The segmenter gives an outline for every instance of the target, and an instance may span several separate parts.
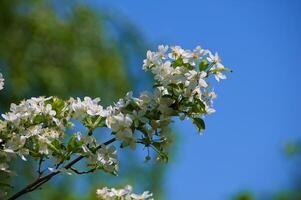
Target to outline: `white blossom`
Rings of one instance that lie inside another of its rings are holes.
[[[207,53],[208,51],[203,49],[199,46],[197,46],[193,51],[193,58],[198,59],[199,59]]]
[[[124,115],[123,113],[119,113],[119,114],[107,117],[106,122],[107,126],[112,129],[113,132],[118,133],[131,134],[132,132],[131,126],[133,121],[132,120],[129,114]]]
[[[199,86],[203,87],[204,88],[208,87],[208,85],[204,78],[206,78],[207,74],[207,73],[202,71],[200,74],[199,82]]]
[[[214,75],[216,80],[219,81],[221,80],[219,79],[226,79],[226,74],[225,76],[222,72],[221,74],[221,71],[224,71],[222,70],[226,68],[220,63],[218,63],[214,66],[216,66],[217,71]]]
[[[117,151],[115,147],[113,146],[108,147],[104,145],[100,145],[102,146],[97,150],[96,154],[90,154],[89,158],[88,156],[89,162],[91,164],[95,164],[101,166],[104,170],[108,172],[115,173],[117,172],[119,167],[119,163],[117,157]]]
[[[141,121],[141,123],[147,123],[149,121],[148,118],[145,117],[146,112],[145,110],[141,110],[137,111],[135,109],[131,115],[131,117],[134,123],[135,127],[138,127]]]
[[[216,64],[221,62],[221,60],[218,54],[219,53],[215,53],[215,55],[213,55],[210,51],[209,53],[209,57],[208,55],[207,62],[208,60],[211,64],[212,63]]]
[[[133,123],[133,121],[130,116],[131,115],[127,114],[119,113],[119,114],[107,117],[106,122],[107,126],[115,133],[116,133],[116,137],[117,139],[122,141],[124,145],[128,145],[132,148],[134,149],[136,145],[136,140],[133,134],[132,128],[131,127]]]
[[[2,73],[0,73],[0,89],[1,91],[4,87],[4,82],[5,78],[4,80]]]
[[[154,195],[148,191],[145,191],[141,194],[136,194],[132,193],[131,195],[131,199],[132,198],[135,200],[145,200],[150,198]]]
[[[100,98],[91,99],[90,97],[84,97],[84,98],[83,102],[80,98],[73,99],[75,98],[70,98],[69,103],[70,110],[74,112],[74,117],[77,118],[83,118],[87,115],[92,116],[99,116],[103,117],[107,116],[107,113],[99,103],[100,102]]]
[[[105,187],[101,189],[97,189],[96,194],[98,199],[101,200],[153,200],[152,196],[154,196],[148,191],[146,191],[141,194],[137,194],[133,193],[133,189],[132,186],[128,185],[124,187],[126,188],[118,189]]]
[[[166,53],[168,49],[168,46],[166,45],[159,45],[158,48],[158,56],[163,59],[166,59]]]
[[[179,46],[172,46],[171,49],[172,52],[168,54],[169,58],[176,60],[177,59],[181,57],[185,51]]]
[[[157,53],[149,51],[147,51],[147,57],[143,62],[143,68],[144,70],[148,70],[150,68],[154,65],[156,65],[160,64],[160,57]]]
[[[211,70],[215,70],[214,76],[217,81],[220,81],[220,79],[226,79],[226,76],[221,72],[226,68],[221,64],[221,60],[218,54],[217,53],[214,55],[211,53],[209,53],[209,57],[207,59],[211,64],[212,62],[213,68],[212,66]]]

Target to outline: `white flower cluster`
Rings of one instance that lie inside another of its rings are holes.
[[[116,146],[109,146],[101,145],[98,149],[97,147],[97,151],[93,152],[90,149],[93,144],[88,147],[86,144],[88,143],[84,143],[84,153],[85,151],[88,158],[88,166],[92,167],[92,165],[94,169],[102,169],[105,171],[116,175],[119,167],[119,162],[117,156],[117,151],[115,147]],[[94,139],[91,139],[95,141],[95,140],[92,136],[89,136]]]
[[[20,124],[25,121],[27,122],[29,121],[33,123],[36,117],[39,116],[49,116],[49,119],[57,125],[60,125],[60,121],[56,118],[54,116],[56,115],[56,111],[53,110],[51,104],[47,104],[45,103],[53,97],[46,98],[44,97],[39,97],[37,98],[33,98],[26,100],[22,101],[21,103],[17,105],[13,103],[10,108],[10,112],[6,113],[7,114],[2,114],[2,116],[6,121],[11,123],[12,126],[16,127],[20,127]]]
[[[162,79],[164,77],[172,79],[166,82],[173,82],[173,81],[177,82],[177,76],[176,75],[183,74],[183,69],[187,72],[186,68],[190,73],[196,70],[190,67],[186,67],[189,65],[195,67],[201,62],[199,61],[207,62],[211,69],[210,72],[213,72],[217,81],[220,79],[224,79],[227,77],[220,72],[229,71],[221,64],[221,60],[217,53],[213,54],[208,50],[203,49],[198,45],[193,51],[189,50],[185,50],[178,46],[174,46],[170,47],[171,51],[172,52],[168,52],[169,48],[168,46],[160,45],[157,52],[147,51],[147,57],[144,61],[143,68],[145,70],[151,70],[155,75],[158,79]],[[202,71],[205,69],[199,69]],[[176,61],[176,63],[172,62]]]
[[[154,196],[148,191],[146,191],[141,194],[136,194],[132,192],[133,188],[129,185],[128,184],[125,188],[121,189],[109,188],[105,187],[96,191],[97,197],[100,200],[153,200],[152,196]]]
[[[133,122],[133,121],[130,115],[128,114],[124,114],[120,112],[121,113],[110,115],[108,116],[106,120],[107,127],[111,128],[112,131],[116,133],[116,137],[121,140],[128,142],[130,144],[132,140],[133,142],[133,146],[135,143],[135,139],[133,135],[133,131],[131,127]]]
[[[68,101],[69,107],[69,108],[74,114],[72,117],[79,119],[82,119],[86,117],[87,115],[92,116],[99,116],[103,117],[107,116],[107,113],[99,103],[100,102],[100,98],[91,99],[90,97],[84,97],[84,98],[83,102],[80,98],[73,99],[75,98],[70,98],[69,103]]]
[[[51,145],[51,142],[59,138],[64,134],[65,128],[64,118],[55,111],[52,106],[49,102],[55,100],[51,97],[47,98],[43,97],[33,98],[22,101],[19,105],[11,104],[10,112],[1,115],[5,121],[0,121],[0,141],[2,146],[1,150],[0,158],[4,156],[4,160],[9,159],[7,157],[12,154],[18,154],[23,160],[27,160],[24,155],[28,155],[30,150],[25,145],[31,142],[34,142],[33,148],[40,154],[48,154],[49,152],[48,145]],[[3,159],[0,159],[0,164],[2,164]],[[63,112],[62,110],[59,112]],[[7,154],[3,153],[6,152]]]
[[[31,156],[40,157],[53,154],[58,161],[62,155],[66,153],[62,151],[66,148],[61,149],[65,135],[66,128],[71,125],[70,119],[74,118],[83,120],[90,116],[104,117],[106,112],[99,104],[99,99],[92,99],[86,96],[82,102],[80,98],[75,99],[71,98],[65,102],[55,97],[39,97],[22,101],[19,105],[11,104],[10,112],[1,115],[5,121],[0,121],[0,170],[8,172],[8,163],[15,154],[19,155],[24,160],[26,160],[25,156],[27,156],[31,151]],[[95,166],[97,161],[98,168],[103,168],[107,171],[113,172],[112,168],[118,169],[118,163],[116,155],[109,159],[107,154],[104,159],[100,156],[106,151],[113,153],[111,148],[107,150],[105,147],[99,148],[96,152],[92,153],[88,147],[88,146],[96,148],[97,144],[95,138],[92,136],[81,137],[80,133],[75,133],[69,143],[69,148],[75,148],[77,147],[82,149],[82,154],[89,156],[91,163],[93,157]],[[29,146],[30,142],[34,144],[33,146]],[[69,149],[71,154],[74,149],[73,149]],[[75,136],[77,140],[74,140]]]
[[[167,160],[166,148],[170,141],[168,133],[169,127],[173,117],[177,117],[181,119],[190,118],[201,132],[206,128],[202,117],[215,111],[212,106],[213,100],[217,97],[209,83],[211,75],[218,81],[227,77],[222,73],[230,71],[222,65],[218,54],[214,54],[197,46],[193,51],[185,50],[178,46],[171,47],[160,45],[157,52],[147,51],[147,57],[144,61],[143,69],[152,72],[155,80],[153,93],[145,92],[141,93],[139,97],[133,97],[132,91],[113,105],[106,108],[100,105],[100,99],[87,97],[83,99],[77,98],[71,98],[65,101],[55,97],[41,97],[24,100],[19,105],[11,104],[10,111],[2,115],[3,120],[0,120],[0,171],[9,172],[9,162],[15,155],[19,155],[24,161],[28,155],[40,159],[51,158],[60,163],[69,160],[72,155],[77,154],[88,158],[87,166],[93,170],[102,169],[110,173],[116,174],[118,169],[117,150],[112,146],[108,147],[100,145],[93,135],[93,130],[98,127],[105,127],[111,129],[112,134],[121,144],[121,149],[128,146],[134,149],[137,143],[143,145],[148,149],[150,148],[156,151],[158,160]],[[84,135],[76,133],[66,135],[66,128],[73,126],[69,119],[75,119],[79,121],[87,128],[88,132]]]
[[[4,87],[4,79],[2,73],[0,73],[0,89],[1,91]]]
[[[183,49],[179,46],[174,46],[170,48],[170,53],[168,46],[159,45],[157,52],[147,51],[147,57],[144,61],[143,69],[147,71],[151,71],[154,75],[155,80],[157,81],[158,89],[165,95],[174,95],[189,101],[190,102],[200,101],[204,104],[206,113],[209,114],[215,111],[211,106],[213,99],[217,96],[209,86],[208,79],[211,73],[213,74],[216,80],[225,79],[226,77],[223,72],[231,71],[221,64],[221,60],[216,52],[214,56],[209,50],[205,50],[198,46],[192,51]]]

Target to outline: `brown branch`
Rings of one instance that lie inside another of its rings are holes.
[[[44,171],[42,171],[41,167],[42,169],[42,164],[44,160],[43,159],[42,157],[39,161],[38,168],[38,177],[41,177],[42,176]]]
[[[94,172],[96,170],[94,168],[86,171],[80,171],[75,168],[71,167],[70,170],[72,170],[74,173],[79,174],[86,174]]]
[[[56,164],[55,169],[58,169],[60,166],[64,161],[62,159],[60,162]]]
[[[26,194],[35,190],[45,183],[47,182],[53,177],[62,172],[58,170],[52,172],[47,175],[39,177],[33,182],[22,189],[7,199],[8,200],[14,200]],[[85,157],[81,155],[82,156],[79,156],[64,166],[63,168],[67,169],[71,169],[71,167]],[[116,138],[113,138],[103,143],[102,145],[108,145],[116,141]],[[100,144],[97,148],[97,149],[101,148],[101,146]]]

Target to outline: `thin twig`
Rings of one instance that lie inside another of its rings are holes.
[[[57,170],[52,172],[47,175],[39,177],[33,182],[28,185],[13,195],[6,200],[14,200],[27,193],[31,192],[35,190],[45,183],[47,182],[53,177],[62,172],[59,170]],[[68,169],[72,168],[71,167],[85,157],[81,155],[82,156],[79,156],[64,166],[63,168]],[[98,146],[97,149],[101,148],[101,145],[108,145],[116,141],[116,138],[113,138],[109,140]]]
[[[58,169],[60,166],[64,161],[62,159],[60,162],[55,165],[55,169]]]
[[[44,161],[42,157],[39,161],[38,168],[38,177],[41,177],[44,171],[41,170],[43,161]]]
[[[91,169],[86,171],[80,171],[75,168],[71,167],[70,170],[72,170],[74,173],[79,174],[86,174],[91,173],[95,171],[95,169]]]

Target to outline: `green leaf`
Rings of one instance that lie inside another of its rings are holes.
[[[60,156],[64,154],[64,150],[66,149],[64,145],[62,143],[61,144],[59,140],[53,140],[52,142],[48,144],[48,147],[53,151],[54,155],[60,155]]]
[[[41,156],[42,155],[38,152],[33,151],[29,151],[29,153],[32,157],[36,158],[40,158]]]
[[[203,119],[199,118],[194,118],[192,119],[193,123],[197,126],[199,132],[201,132],[205,130],[205,123]]]
[[[55,98],[52,104],[52,109],[56,111],[58,113],[60,113],[64,107],[65,106],[65,102],[63,100],[56,98]]]
[[[35,124],[39,124],[43,122],[44,120],[44,116],[40,115],[38,115],[34,117],[33,122]]]
[[[76,135],[75,134],[71,136],[68,143],[67,147],[67,151],[69,152],[73,152],[78,146],[76,139]]]
[[[171,83],[167,85],[175,89],[179,89],[180,88],[179,85],[178,85],[174,83]]]
[[[158,156],[159,160],[163,161],[163,162],[167,163],[169,159],[168,155],[164,152],[160,152],[160,154]]]
[[[204,71],[208,68],[209,64],[208,64],[206,59],[203,59],[199,64],[199,69],[200,71]]]
[[[49,143],[48,146],[48,148],[52,150],[55,154],[60,155],[61,155],[61,151],[60,153],[59,149],[55,148],[57,147],[51,143]]]
[[[218,68],[214,69],[210,69],[210,72],[214,73],[221,72],[233,72],[231,69],[227,68]]]
[[[153,141],[155,142],[152,143],[153,146],[156,150],[158,154],[158,159],[166,163],[168,162],[168,154],[164,151],[164,147],[166,146],[165,140],[162,141],[158,142]]]
[[[174,61],[171,65],[172,67],[177,68],[175,67],[182,66],[183,65],[183,61],[182,58],[178,58],[178,59]]]
[[[195,100],[195,102],[193,103],[189,102],[191,103],[187,103],[187,106],[191,106],[191,108],[189,112],[195,114],[202,114],[206,113],[205,106],[205,104],[200,100]]]

